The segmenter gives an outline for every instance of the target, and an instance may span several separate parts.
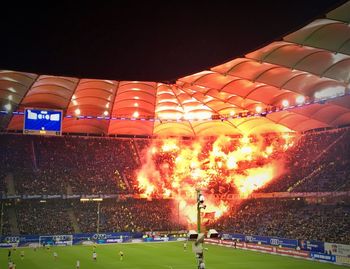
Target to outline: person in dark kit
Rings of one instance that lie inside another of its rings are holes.
[[[11,261],[11,250],[9,248],[8,253],[8,261]]]

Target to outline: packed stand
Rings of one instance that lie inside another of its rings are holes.
[[[0,155],[3,161],[0,165],[0,193],[5,193],[6,189],[4,178],[8,172],[13,175],[17,194],[111,194],[135,192],[137,188],[135,181],[136,171],[140,168],[145,149],[151,144],[152,140],[145,139],[102,138],[65,136],[61,137],[33,136],[9,134],[2,134],[0,142]],[[284,155],[287,169],[286,173],[258,191],[262,192],[295,191],[334,191],[349,190],[350,153],[350,133],[348,128],[309,133],[302,135],[295,145],[286,151]],[[223,175],[218,175],[210,184],[209,188],[212,193],[235,193],[235,188],[231,185],[227,184]],[[204,157],[214,139],[207,138],[208,142],[202,153]],[[167,162],[165,154],[158,161],[157,165]]]
[[[308,203],[303,200],[281,199],[258,199],[254,200],[249,200],[243,203],[239,207],[231,209],[230,214],[209,225],[217,230],[250,235],[278,236],[284,238],[312,240],[318,240],[339,243],[350,244],[350,203],[326,204]]]
[[[6,186],[5,179],[6,173],[5,173],[2,171],[4,170],[0,171],[0,196],[5,195],[6,193]]]
[[[26,193],[27,189],[31,190],[35,190],[34,186],[37,187],[37,185],[43,185],[34,175],[33,164],[32,159],[31,142],[29,138],[23,135],[10,135],[0,134],[0,155],[1,159],[0,166],[3,180],[6,174],[11,173],[14,175],[16,183],[16,188],[18,193]],[[41,189],[38,186],[37,190]],[[31,171],[28,174],[27,171]],[[43,184],[47,186],[47,183]]]
[[[74,233],[72,216],[76,218],[80,231],[86,233],[97,233],[98,208],[99,206],[97,202],[81,202],[77,200],[71,201],[59,199],[53,199],[42,203],[38,200],[33,201],[23,200],[14,204],[7,206],[8,210],[11,206],[16,212],[17,224],[20,234],[37,234],[41,235],[52,234],[70,234]],[[113,232],[130,231],[134,232],[147,231],[173,231],[182,230],[187,227],[183,224],[179,224],[177,213],[173,211],[173,200],[154,200],[150,201],[143,199],[129,199],[122,201],[107,199],[100,203],[100,219],[99,232]],[[5,234],[11,234],[9,218],[6,212],[4,230]]]
[[[324,152],[323,156],[315,163],[314,168],[314,173],[303,181],[299,182],[293,189],[293,191],[298,192],[323,191],[339,191],[350,190],[350,133],[349,128],[338,140],[337,142]]]
[[[2,229],[2,235],[11,235],[12,233],[10,220],[9,216],[10,204],[6,202],[4,204],[3,218]]]
[[[269,184],[257,191],[261,192],[273,192],[296,191],[312,192],[319,191],[329,191],[348,190],[349,186],[347,184],[349,172],[350,154],[349,146],[350,146],[349,128],[342,129],[330,130],[321,132],[309,133],[304,134],[298,141],[296,145],[287,151],[285,156],[286,162],[285,166],[287,170],[281,177],[275,179]]]
[[[103,201],[100,206],[100,232],[141,231],[172,231],[184,228],[183,225],[179,226],[179,224],[173,216],[172,205],[173,201],[169,200],[155,200],[149,201],[141,199],[129,199],[125,201]],[[84,232],[96,232],[97,226],[97,213],[98,207],[97,203],[74,203],[74,210],[80,229]]]
[[[125,182],[128,176],[132,176],[137,166],[136,158],[137,154],[133,149],[131,139],[125,139],[99,138],[81,137],[72,137],[68,136],[60,137],[30,136],[18,135],[2,135],[3,138],[0,143],[1,147],[4,151],[2,153],[4,161],[4,167],[3,171],[12,173],[14,176],[17,194],[113,194],[123,192],[129,192],[129,188]]]
[[[55,201],[48,201],[44,203],[40,203],[39,201],[24,201],[26,200],[16,203],[15,207],[17,219],[18,227],[21,234],[45,235],[46,234],[72,234],[74,231],[71,220],[68,213],[69,207],[69,203],[63,200]]]

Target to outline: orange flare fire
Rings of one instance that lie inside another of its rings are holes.
[[[282,174],[284,165],[283,156],[284,152],[294,144],[294,137],[290,134],[272,134],[263,136],[246,136],[239,138],[233,138],[225,136],[221,136],[212,141],[201,139],[193,141],[187,141],[173,138],[169,139],[156,140],[145,150],[142,168],[137,173],[137,186],[142,194],[147,197],[155,197],[172,198],[178,201],[178,206],[181,213],[189,223],[196,223],[196,206],[195,189],[200,189],[205,193],[226,195],[230,193],[239,195],[240,198],[246,198],[254,191],[266,185],[273,179]],[[210,213],[217,218],[226,213],[229,208],[228,203],[223,200],[210,198],[205,201],[207,207],[205,211]]]

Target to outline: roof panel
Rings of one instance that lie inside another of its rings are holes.
[[[35,80],[37,76],[36,74],[26,73],[22,72],[8,71],[0,71],[0,94],[1,110],[4,109],[3,105],[10,103],[13,107],[15,109],[27,92]]]
[[[348,54],[348,47],[344,47],[344,45],[350,38],[350,26],[346,23],[341,22],[327,19],[321,19],[313,22],[301,29],[284,37],[284,40],[290,42],[313,47],[317,48],[321,48],[326,50]]]
[[[338,52],[341,47],[350,37],[350,25],[343,23],[332,23],[320,29],[309,36],[305,42],[305,45],[321,48],[331,51]]]
[[[32,84],[33,84],[37,76],[36,74],[21,72],[2,70],[0,73],[0,110],[8,111],[10,114],[0,116],[0,131],[8,127],[10,124],[13,131],[15,128],[22,129],[23,124],[20,116],[11,125],[11,118],[13,118],[11,112],[18,110],[20,103]],[[19,124],[16,123],[19,122]]]
[[[252,53],[247,54],[247,57],[257,60],[283,66],[290,68],[308,72],[317,75],[328,77],[340,81],[349,81],[350,65],[350,56],[340,53],[333,53],[329,51],[295,44],[286,42],[275,42]],[[331,68],[333,72],[328,72]]]
[[[153,82],[131,81],[121,81],[119,84],[113,107],[111,114],[114,117],[124,117],[129,119],[133,118],[136,119],[146,118],[146,119],[155,117],[155,103],[156,99],[157,83]],[[153,122],[137,120],[133,121],[127,120],[122,121],[116,120],[110,120],[109,131],[110,134],[132,134],[133,130],[137,135],[152,135],[153,131]]]
[[[349,125],[350,119],[350,112],[346,112],[348,113],[345,113],[339,116],[335,119],[334,120],[332,123],[333,126],[340,126]]]
[[[205,74],[204,75],[200,77],[196,75],[196,79],[191,81],[191,83],[195,83],[195,84],[204,86],[210,88],[214,88],[219,89],[233,81],[233,80],[238,79],[231,76],[226,76],[216,72],[213,72]],[[186,80],[189,81],[189,80],[190,79]]]
[[[139,82],[125,81],[120,83],[118,89],[113,108],[112,115],[115,116],[123,116],[129,118],[136,117],[154,117],[154,112],[156,96],[156,83],[146,82]],[[150,108],[153,107],[153,109]]]
[[[240,77],[248,80],[255,81],[259,76],[265,72],[274,68],[276,68],[276,66],[266,63],[259,63],[255,61],[249,60],[251,61],[246,61],[232,67],[227,73],[233,76]]]
[[[270,119],[279,124],[281,124],[292,130],[295,130],[294,127],[301,122],[309,119],[308,117],[303,115],[288,111],[282,111],[280,112],[274,113],[267,116],[268,119]]]
[[[152,136],[153,134],[153,125],[154,123],[149,121],[133,120],[111,120],[110,123],[108,131],[109,134],[122,135],[141,135]]]
[[[274,42],[266,46],[251,53],[246,54],[246,57],[258,61],[266,62],[280,65],[284,66],[291,67],[295,66],[299,61],[311,53],[317,51],[321,51],[320,49],[310,48],[312,47],[301,46],[293,43],[278,41],[279,42]]]
[[[110,116],[118,83],[117,81],[88,79],[81,79],[79,82],[74,93],[71,97],[67,112],[68,115],[78,116],[80,115],[98,117],[106,117]],[[88,133],[94,133],[97,129],[101,133],[107,134],[108,132],[109,120],[86,119],[77,121],[73,119],[65,119],[63,123],[63,130],[66,132],[75,132],[76,130],[85,131]]]
[[[339,24],[339,22],[333,20],[325,19],[318,19],[298,30],[284,37],[283,40],[290,42],[304,45],[305,44],[305,40],[316,31],[325,27],[330,24]]]
[[[326,123],[331,124],[340,116],[349,112],[349,110],[339,106],[331,105],[325,105],[324,107],[320,109],[313,115],[312,114],[312,118]]]
[[[302,122],[293,127],[294,130],[300,132],[304,132],[313,129],[323,128],[327,128],[331,127],[331,126],[325,123],[323,123],[313,119],[308,119]]]
[[[67,107],[79,80],[76,78],[41,75],[35,82],[27,93],[23,100],[21,104],[22,107],[36,107],[47,108],[60,109],[65,110]]]
[[[11,118],[9,123],[6,129],[12,131],[18,131],[23,130],[24,124],[24,119],[23,115],[13,115]]]
[[[241,132],[239,129],[235,128],[233,124],[232,123],[228,121],[224,121],[216,120],[217,121],[203,122],[194,122],[193,124],[193,128],[197,136],[209,136],[214,134],[219,135],[234,135],[241,134]]]
[[[163,136],[195,136],[194,130],[192,129],[191,125],[187,122],[165,122],[159,123],[161,122],[155,122],[154,129],[154,135]]]
[[[201,78],[212,73],[211,71],[207,70],[203,71],[184,77],[180,78],[177,80],[180,81],[183,83],[192,83],[196,81],[196,80]]]
[[[349,83],[350,81],[350,59],[347,59],[339,61],[338,62],[327,69],[326,69],[322,75],[323,76],[330,78],[347,83]]]
[[[68,133],[81,133],[98,134],[102,134],[100,133],[106,134],[107,132],[106,131],[108,127],[109,122],[108,120],[88,119],[68,118],[64,118],[62,125],[62,128],[63,132]]]
[[[327,18],[335,20],[342,21],[348,23],[350,23],[350,1],[347,2],[335,9],[326,14]]]
[[[237,58],[230,61],[220,65],[216,66],[210,69],[215,72],[217,72],[222,74],[226,74],[227,73],[233,68],[236,66],[241,64],[245,62],[249,62],[251,60],[244,58]]]
[[[344,107],[348,109],[350,109],[350,96],[348,95],[341,98],[338,98],[331,101],[329,101],[329,103]]]
[[[247,118],[230,121],[232,122],[243,132],[241,133],[247,134],[263,132],[279,132],[281,131],[286,132],[290,132],[291,130],[283,125],[277,124],[269,119],[264,117],[249,117],[251,118]]]

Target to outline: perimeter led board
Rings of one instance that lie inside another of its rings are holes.
[[[62,131],[62,116],[63,114],[61,110],[38,109],[26,108],[24,115],[24,125],[23,132],[24,134],[47,135],[61,135]]]

